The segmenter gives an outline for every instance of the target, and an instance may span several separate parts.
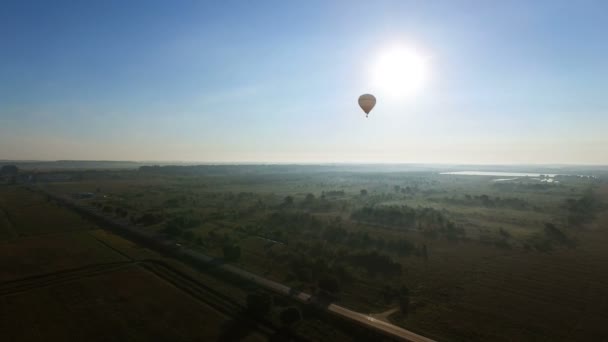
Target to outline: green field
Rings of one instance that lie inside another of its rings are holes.
[[[601,213],[608,200],[605,183],[597,178],[558,176],[553,184],[529,177],[499,183],[489,176],[442,175],[432,172],[354,172],[298,167],[236,167],[173,167],[150,170],[87,173],[77,181],[36,185],[52,193],[70,195],[81,192],[93,192],[95,198],[79,200],[84,204],[93,205],[111,217],[127,219],[144,230],[162,232],[168,238],[218,257],[226,257],[225,246],[237,246],[241,256],[231,261],[242,267],[311,293],[328,290],[327,277],[336,302],[364,313],[379,313],[399,308],[400,288],[408,287],[410,303],[407,318],[397,309],[388,319],[409,329],[440,340],[469,341],[505,341],[520,340],[567,341],[580,338],[596,340],[608,335],[607,324],[608,273],[605,269],[608,253],[602,247],[608,240],[608,229]]]
[[[496,182],[492,176],[443,175],[436,172],[392,172],[332,170],[310,167],[174,167],[137,170],[81,172],[71,181],[28,184],[32,191],[18,186],[3,186],[0,196],[2,247],[0,281],[24,280],[66,272],[113,276],[134,268],[140,273],[166,274],[163,267],[136,263],[140,260],[162,260],[168,267],[221,291],[244,306],[249,289],[199,272],[99,228],[67,210],[45,193],[72,198],[81,205],[95,208],[106,217],[126,221],[144,231],[157,232],[172,240],[306,292],[327,296],[339,304],[378,317],[437,340],[464,341],[569,341],[575,339],[600,340],[608,335],[608,273],[605,269],[608,253],[604,247],[608,241],[608,186],[602,178],[557,176],[551,184],[532,177]],[[343,332],[312,316],[290,328],[303,336],[332,336],[331,340],[350,339]],[[271,322],[278,322],[280,311],[291,303],[280,303],[266,317]],[[406,297],[408,304],[406,313],[400,304]]]
[[[230,295],[243,301],[245,293],[218,280],[207,277],[176,261],[167,259],[154,252],[102,230],[43,196],[20,187],[0,186],[0,208],[7,218],[1,227],[3,235],[0,244],[0,329],[4,341],[198,341],[229,340],[235,329],[235,312],[226,309],[210,295],[199,293],[195,296],[184,289],[197,287],[182,274],[189,274],[194,279],[224,290]],[[259,330],[254,326],[239,333],[244,341],[265,341],[268,337],[269,330]],[[155,259],[164,263],[159,265],[152,264]]]
[[[139,341],[211,341],[219,339],[224,332],[222,327],[227,325],[230,318],[202,303],[192,300],[188,295],[152,274],[133,266],[89,276],[84,276],[76,281],[62,282],[0,297],[0,328],[6,341],[115,341],[120,340]],[[245,341],[261,341],[265,340],[263,335],[252,333]]]

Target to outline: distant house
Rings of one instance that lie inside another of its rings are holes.
[[[87,199],[94,198],[95,196],[95,194],[91,192],[79,192],[81,193],[76,193],[72,194],[72,197],[76,199]]]
[[[41,173],[36,176],[36,181],[39,182],[62,182],[71,181],[73,178],[73,176],[69,174],[61,173]]]

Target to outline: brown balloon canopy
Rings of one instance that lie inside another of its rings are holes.
[[[376,99],[373,95],[369,94],[364,94],[359,97],[358,101],[359,105],[366,114],[366,118],[367,117],[369,113],[374,107],[376,103]]]

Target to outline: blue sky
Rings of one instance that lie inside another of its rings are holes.
[[[421,162],[468,163],[577,163],[608,164],[608,2],[600,1],[242,1],[3,1],[0,13],[0,159],[86,159],[243,162]],[[406,101],[395,101],[377,94],[378,104],[367,120],[355,102],[360,94],[371,91],[370,70],[379,53],[395,44],[414,48],[428,56],[431,77],[424,88]]]

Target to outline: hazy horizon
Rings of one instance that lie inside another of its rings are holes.
[[[298,3],[279,1],[245,3],[108,1],[101,3],[6,1],[0,14],[0,140],[0,160],[56,160],[181,161],[187,163],[298,163],[538,165],[608,165],[608,43],[608,3],[590,0],[578,2],[554,1],[489,3],[465,1],[431,3],[411,1],[347,2],[310,1]],[[359,94],[373,92],[379,101],[367,120],[357,104]],[[396,46],[424,59],[423,64],[410,61],[402,65],[390,58]],[[386,78],[392,72],[401,73],[404,80]]]
[[[227,161],[223,162],[213,161],[195,161],[173,160],[115,160],[93,159],[59,159],[55,160],[29,159],[0,159],[0,165],[14,164],[59,163],[128,163],[146,165],[206,166],[222,165],[233,166],[262,166],[267,165],[271,166],[275,165],[280,166],[296,166],[300,165],[305,166],[415,166],[457,168],[476,167],[487,168],[491,167],[506,168],[524,168],[528,167],[535,168],[541,167],[548,168],[571,168],[580,167],[584,168],[589,167],[608,168],[608,164],[540,163],[443,163],[439,162],[435,163],[399,162],[299,162],[283,161],[279,162],[257,161],[245,162],[247,161]]]

